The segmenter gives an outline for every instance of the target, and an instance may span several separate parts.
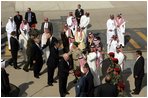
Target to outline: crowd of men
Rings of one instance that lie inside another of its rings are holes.
[[[41,30],[36,29],[37,21],[35,13],[31,11],[31,8],[28,8],[28,10],[25,14],[25,19],[22,18],[24,17],[18,13],[14,17],[10,17],[6,26],[6,29],[8,41],[8,47],[11,52],[12,58],[8,63],[16,69],[20,69],[17,64],[17,57],[19,49],[24,57],[25,64],[23,68],[24,71],[28,72],[28,71],[33,69],[34,77],[38,79],[40,78],[40,72],[44,63],[44,60],[47,67],[47,74],[48,72],[47,82],[48,86],[53,86],[53,82],[54,83],[58,82],[54,78],[54,73],[56,68],[58,68],[59,87],[59,91],[61,98],[70,93],[66,90],[67,82],[69,74],[74,74],[75,78],[74,81],[75,85],[76,97],[109,97],[124,96],[123,92],[124,92],[125,85],[123,79],[123,73],[124,68],[125,56],[122,49],[125,47],[124,42],[125,25],[125,21],[120,13],[115,19],[114,15],[110,15],[110,19],[108,19],[106,24],[107,26],[107,52],[104,51],[103,46],[101,42],[101,38],[99,36],[95,36],[92,32],[88,32],[87,29],[90,22],[90,13],[86,12],[82,9],[79,3],[74,15],[73,12],[69,12],[66,20],[66,24],[64,25],[64,29],[61,33],[61,38],[63,46],[63,55],[60,57],[58,48],[59,48],[61,43],[57,39],[57,38],[53,36],[53,30],[54,28],[51,22],[49,22],[48,18],[45,18],[41,26]],[[137,60],[134,68],[135,88],[133,94],[139,94],[141,87],[142,80],[144,73],[144,60],[142,56],[142,51],[136,51],[138,59]],[[105,84],[102,84],[100,77],[105,76]],[[104,58],[106,55],[108,58]]]

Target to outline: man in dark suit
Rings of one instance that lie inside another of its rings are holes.
[[[78,9],[75,10],[75,16],[77,20],[79,26],[80,22],[81,16],[84,15],[84,11],[85,10],[81,9],[81,5],[79,3],[78,5]]]
[[[61,32],[61,37],[63,45],[63,51],[64,53],[68,53],[69,51],[69,40],[67,36],[66,37],[66,33],[68,30],[68,25],[66,23],[64,26],[64,30],[65,31]]]
[[[55,37],[54,38],[51,32],[52,31],[49,31],[49,35],[50,34],[48,39],[46,45],[45,45],[41,48],[44,49],[45,49],[48,45],[50,50],[53,46],[54,48],[54,43],[58,41]]]
[[[94,97],[94,85],[93,78],[94,78],[91,72],[88,64],[86,63],[83,68],[84,72],[85,76],[84,74],[85,80],[85,87],[86,97]]]
[[[44,29],[47,28],[49,29],[49,32],[50,30],[53,35],[53,27],[52,23],[48,21],[48,18],[45,18],[44,21],[41,26],[41,33],[44,33]]]
[[[20,69],[17,65],[17,58],[19,47],[19,43],[15,35],[17,34],[15,33],[17,32],[13,31],[12,30],[10,39],[11,53],[12,57],[9,62],[9,63],[11,66],[13,62],[13,64],[15,69]]]
[[[66,94],[69,94],[66,88],[67,86],[67,82],[70,68],[69,61],[69,56],[66,52],[63,56],[63,57],[60,62],[58,67],[59,75],[59,89],[60,95],[61,97],[65,97]]]
[[[53,43],[54,45],[55,46],[51,47],[50,52],[50,54],[47,61],[47,65],[48,75],[48,84],[49,86],[53,86],[53,84],[52,83],[57,81],[54,81],[53,76],[54,78],[54,73],[55,69],[59,63],[59,53],[58,49],[60,45],[58,41],[56,41]]]
[[[85,80],[86,78],[82,76],[81,76],[79,80],[78,78],[78,81],[75,86],[75,89],[76,97],[86,97],[85,88],[85,84],[86,86]]]
[[[33,38],[34,42],[32,44],[30,51],[31,51],[30,54],[31,52],[30,56],[32,57],[30,57],[33,62],[34,70],[33,68],[34,73],[34,77],[37,78],[39,78],[40,72],[42,68],[43,64],[43,60],[42,55],[43,53],[39,44],[40,42],[39,35],[34,36],[34,40]]]
[[[14,21],[16,25],[16,34],[18,40],[19,38],[19,32],[20,24],[21,24],[23,19],[22,15],[19,14],[19,11],[15,12],[17,13],[14,17]]]
[[[27,20],[29,24],[30,28],[32,25],[33,24],[37,24],[36,16],[34,12],[31,11],[31,8],[28,8],[27,12],[25,14],[25,20]]]
[[[135,80],[135,89],[132,90],[135,91],[131,93],[133,94],[139,94],[141,89],[142,81],[142,80],[144,76],[144,59],[142,55],[142,51],[138,50],[137,49],[136,54],[137,58],[135,63],[133,73],[134,71],[133,75]]]
[[[108,74],[105,78],[105,82],[107,83],[103,84],[102,84],[98,86],[95,88],[95,92],[94,93],[95,97],[117,97],[118,95],[118,91],[116,86],[110,83],[111,82],[111,78]]]

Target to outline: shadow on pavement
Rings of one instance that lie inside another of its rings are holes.
[[[129,41],[131,38],[129,35],[125,35],[125,37],[124,35],[125,40],[124,44],[125,42],[125,46]]]
[[[141,91],[146,85],[147,87],[147,73],[145,73],[142,83]]]
[[[68,83],[67,90],[67,91],[71,91],[69,90],[71,89],[76,85],[73,83],[73,79],[72,81]]]
[[[26,97],[27,95],[27,93],[25,91],[30,87],[28,86],[34,83],[33,81],[29,81],[31,82],[21,84],[19,87],[20,91],[19,96],[22,97]]]
[[[22,62],[18,62],[17,65],[20,67],[24,65],[25,65],[26,62],[24,61],[20,61]]]
[[[47,67],[41,72],[41,76],[42,75],[47,72]]]
[[[130,91],[131,93],[129,80],[127,80],[128,78],[132,73],[131,68],[128,68],[126,69],[122,72],[123,76],[123,80],[125,84],[125,88],[124,93],[125,91],[124,96],[127,97],[131,97]]]

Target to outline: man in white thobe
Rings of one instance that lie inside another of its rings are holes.
[[[119,45],[116,47],[115,58],[119,59],[118,60],[118,64],[120,65],[121,69],[122,72],[124,69],[124,60],[125,56],[124,55],[120,50],[121,47]]]
[[[8,20],[7,24],[6,25],[6,29],[8,42],[8,49],[11,50],[10,41],[11,33],[12,31],[16,31],[16,25],[12,17],[11,16]]]
[[[80,27],[83,31],[85,36],[85,41],[86,43],[87,32],[87,28],[90,22],[90,19],[88,11],[87,13],[86,11],[85,15],[81,16],[80,23]]]
[[[79,26],[77,29],[77,31],[75,35],[75,41],[79,43],[79,47],[78,45],[79,49],[83,50],[84,49],[85,49],[84,36],[84,32],[82,32],[82,31]]]
[[[117,35],[119,39],[119,44],[123,46],[121,47],[124,47],[124,40],[125,26],[125,21],[121,16],[121,14],[117,15],[117,18],[115,20],[117,31]]]
[[[25,63],[27,60],[27,55],[26,54],[28,53],[26,53],[28,38],[29,40],[29,34],[27,33],[31,30],[30,29],[29,25],[26,20],[23,20],[20,26],[21,35],[20,33],[19,38],[19,44],[22,54],[24,58]]]
[[[107,44],[108,46],[111,40],[113,35],[115,35],[115,28],[116,28],[114,20],[114,15],[110,15],[110,19],[108,19],[106,24],[107,26]]]
[[[107,49],[107,53],[114,52],[115,53],[116,52],[116,48],[119,44],[119,42],[117,36],[113,35],[113,36],[109,44],[108,45]]]
[[[90,70],[94,78],[93,82],[94,80],[94,85],[95,87],[99,85],[100,85],[100,78],[99,71],[96,64],[97,55],[95,51],[94,52],[95,46],[91,46],[91,51],[87,56],[87,62],[90,68]]]
[[[69,16],[68,16],[66,21],[69,28],[70,29],[72,30],[73,36],[75,36],[75,32],[77,31],[77,21],[75,17],[73,16],[73,12],[69,12]]]

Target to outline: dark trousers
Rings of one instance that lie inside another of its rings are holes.
[[[80,19],[76,18],[77,19],[78,27],[80,24]]]
[[[9,62],[11,65],[13,63],[15,69],[17,66],[17,57],[18,51],[12,51],[11,49],[11,53],[12,57]]]
[[[19,30],[20,26],[16,26],[16,33],[17,39],[19,39],[20,31]]]
[[[138,93],[139,93],[141,89],[142,81],[143,78],[135,78],[135,92]]]
[[[42,60],[41,62],[35,62],[37,63],[33,64],[34,68],[34,76],[39,76],[39,74],[42,68],[43,64]]]
[[[63,97],[64,97],[67,91],[66,87],[67,89],[67,83],[68,75],[62,75],[61,77],[59,72],[59,88],[60,96]]]
[[[53,80],[55,69],[56,67],[49,65],[47,66],[48,72],[48,84],[53,83],[54,79]]]
[[[30,57],[28,56],[27,55],[27,60],[23,68],[24,69],[28,69],[28,68],[30,64],[30,69],[33,69],[33,63]]]

